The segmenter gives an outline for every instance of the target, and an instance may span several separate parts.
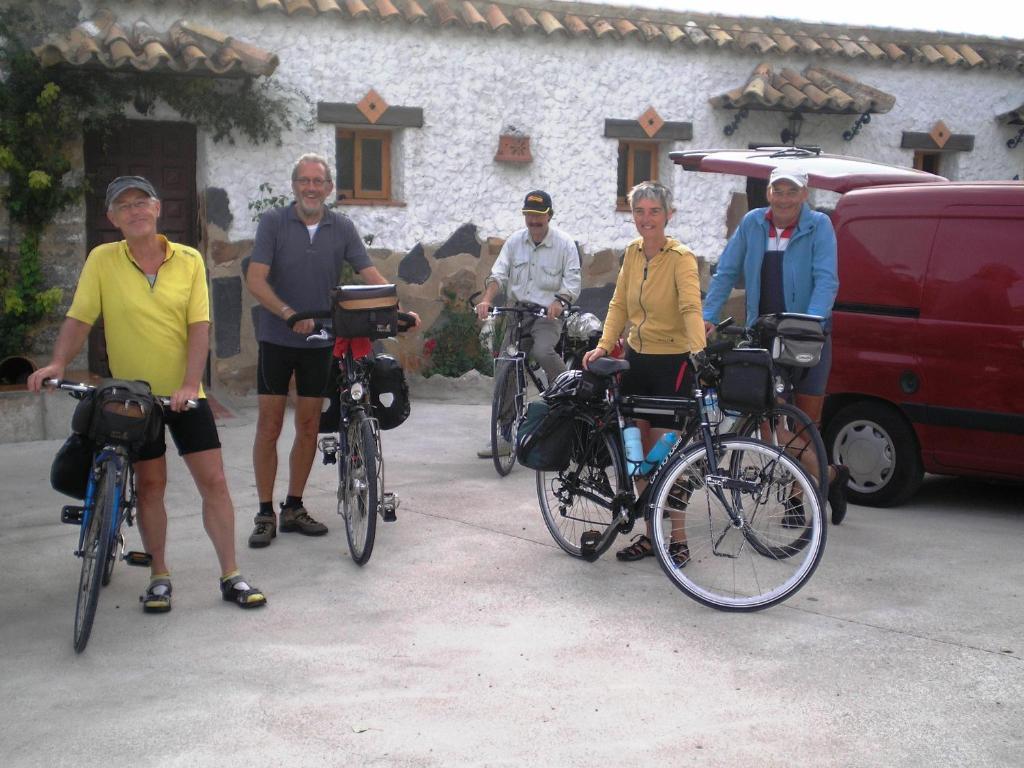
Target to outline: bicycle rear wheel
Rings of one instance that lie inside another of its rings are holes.
[[[517,369],[517,361],[498,358],[496,362],[495,383],[492,399],[491,430],[491,448],[494,467],[500,476],[507,476],[515,462],[514,438],[520,417],[518,397],[519,393]]]
[[[704,605],[724,611],[754,611],[770,607],[792,596],[807,582],[820,562],[825,547],[826,531],[823,509],[810,477],[798,462],[781,449],[754,440],[727,436],[714,441],[718,470],[712,477],[706,447],[697,445],[672,460],[661,474],[652,494],[653,547],[664,572],[680,590]],[[794,526],[787,518],[792,514],[785,502],[796,494],[803,497],[802,523]],[[672,553],[671,544],[686,541],[689,560]],[[738,521],[729,516],[729,507],[738,515]]]
[[[76,605],[74,632],[74,650],[80,654],[88,643],[98,603],[100,589],[111,546],[110,525],[115,513],[117,472],[111,460],[100,467],[91,511],[88,516],[79,555],[82,559],[82,563]]]
[[[351,419],[347,436],[348,448],[345,458],[340,462],[339,503],[345,523],[346,533],[351,557],[360,567],[370,559],[374,545],[377,516],[380,501],[378,477],[378,444],[373,423],[363,415]]]
[[[823,505],[827,499],[829,463],[824,443],[818,428],[807,414],[792,404],[777,404],[760,415],[745,415],[737,424],[734,433],[743,437],[747,437],[784,448],[788,454],[798,460],[815,482],[819,498]]]
[[[559,472],[536,471],[537,492],[543,519],[553,538],[564,551],[575,557],[582,557],[581,535],[592,530],[603,534],[614,519],[614,498],[627,484],[626,474],[614,442],[607,431],[599,429],[591,418],[580,414],[575,417],[569,467]],[[615,537],[610,537],[595,552],[596,557],[603,554],[610,546]]]

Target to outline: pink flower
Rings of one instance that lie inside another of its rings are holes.
[[[433,353],[437,346],[437,340],[433,338],[426,340],[423,349],[424,355],[429,356]]]

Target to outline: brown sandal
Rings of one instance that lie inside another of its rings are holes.
[[[630,562],[640,560],[646,557],[654,556],[653,547],[651,541],[646,535],[641,534],[634,537],[631,544],[615,553],[618,560]]]

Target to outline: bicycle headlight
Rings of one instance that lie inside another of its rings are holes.
[[[352,400],[357,402],[363,399],[365,392],[364,386],[361,383],[357,382],[350,387],[349,393]]]

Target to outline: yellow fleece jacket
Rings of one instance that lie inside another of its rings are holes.
[[[702,350],[706,343],[701,307],[699,274],[695,255],[677,240],[670,237],[660,252],[648,262],[644,256],[642,238],[638,238],[627,246],[598,346],[610,353],[628,321],[632,324],[627,341],[632,349],[641,354],[678,354]]]

